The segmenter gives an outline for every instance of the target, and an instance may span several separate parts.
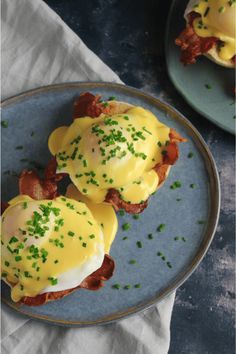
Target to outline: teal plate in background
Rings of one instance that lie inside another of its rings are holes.
[[[235,134],[235,112],[234,89],[235,85],[234,78],[234,70],[222,67],[214,63],[203,56],[198,58],[196,64],[185,66],[180,62],[180,48],[175,45],[174,40],[185,27],[185,21],[183,16],[188,0],[173,0],[169,13],[166,32],[166,60],[169,76],[172,82],[178,91],[193,108],[195,110],[208,119],[223,129],[231,133]],[[209,85],[212,89],[207,89],[205,85]]]
[[[111,255],[117,264],[113,278],[106,282],[104,287],[96,292],[81,289],[58,301],[54,301],[39,307],[19,306],[11,301],[9,287],[2,282],[2,300],[12,308],[25,315],[55,324],[66,326],[85,326],[108,323],[125,317],[154,305],[181,285],[197,266],[206,252],[214,235],[218,219],[220,203],[220,191],[218,175],[213,158],[201,136],[188,120],[172,107],[138,90],[123,85],[107,83],[73,83],[50,86],[31,91],[5,101],[2,105],[2,119],[8,121],[8,128],[2,130],[2,199],[6,201],[18,194],[17,178],[15,177],[24,168],[45,166],[50,157],[47,145],[48,136],[52,130],[61,125],[69,125],[71,121],[73,100],[82,92],[89,91],[95,94],[101,94],[105,100],[110,96],[116,96],[117,100],[125,101],[151,110],[162,122],[174,128],[182,135],[187,138],[188,142],[180,144],[180,156],[163,187],[150,199],[148,208],[136,220],[130,215],[119,216],[119,229],[111,250]],[[171,184],[176,180],[181,181],[181,188],[171,189]],[[130,223],[131,227],[129,231],[122,231],[123,223]],[[156,231],[160,224],[165,224],[165,229],[161,232]],[[116,283],[122,284],[122,288],[118,290],[111,287]],[[136,259],[136,264],[129,264],[130,259]],[[142,248],[137,247],[137,241],[142,242]],[[126,291],[123,287],[129,284],[131,288]],[[140,288],[135,288],[134,284],[140,284]],[[188,158],[190,151],[194,156]],[[147,236],[153,234],[152,240]],[[196,188],[191,188],[191,183]]]

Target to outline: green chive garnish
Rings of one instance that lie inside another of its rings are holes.
[[[164,231],[166,225],[165,224],[161,224],[157,227],[157,231],[160,232]]]
[[[129,261],[129,264],[136,264],[136,260],[132,259]]]
[[[131,288],[131,286],[132,285],[128,284],[124,286],[124,289],[127,290]]]
[[[188,158],[192,158],[194,156],[193,152],[189,152],[188,157]]]
[[[205,88],[209,90],[212,88],[211,85],[207,84],[205,84]]]
[[[133,217],[133,219],[138,220],[140,217],[140,215],[138,214],[134,214]]]
[[[129,225],[131,224],[126,223],[125,224],[124,223],[122,227],[123,231],[125,231],[129,230],[131,226]]]
[[[137,241],[136,244],[138,248],[142,248],[142,242],[141,241]]]
[[[8,126],[8,122],[4,120],[2,122],[1,120],[1,125],[3,128],[7,128]]]
[[[120,216],[124,216],[125,215],[125,211],[122,209],[121,208],[118,212]]]
[[[111,287],[115,289],[120,289],[121,287],[121,285],[117,283],[118,284],[115,284]]]
[[[141,284],[136,284],[135,283],[134,288],[140,288],[141,286]]]

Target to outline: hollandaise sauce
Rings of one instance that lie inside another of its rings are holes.
[[[109,189],[114,188],[118,190],[123,200],[132,203],[139,203],[145,200],[156,190],[158,183],[158,175],[152,170],[155,165],[162,161],[165,150],[165,146],[169,143],[169,135],[170,129],[159,121],[151,112],[140,107],[132,107],[124,114],[117,114],[110,116],[102,115],[97,118],[84,117],[76,119],[68,128],[64,126],[57,129],[52,133],[49,139],[49,148],[52,154],[56,156],[58,167],[58,172],[64,172],[68,173],[73,183],[82,194],[86,196],[92,201],[96,203],[103,202]]]
[[[230,60],[235,56],[236,52],[235,27],[235,1],[221,0],[202,0],[196,3],[193,10],[201,15],[201,16],[195,19],[193,23],[194,29],[198,36],[203,37],[209,37],[213,36],[219,39],[218,52],[219,57],[224,60]]]

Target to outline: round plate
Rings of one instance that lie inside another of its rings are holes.
[[[96,292],[85,290],[79,290],[64,298],[39,307],[18,306],[10,300],[9,287],[3,284],[2,291],[2,300],[19,312],[28,316],[57,324],[73,326],[85,326],[110,322],[127,316],[149,307],[162,299],[182,284],[200,262],[210,244],[218,221],[220,193],[218,175],[214,161],[204,141],[191,123],[172,107],[148,95],[130,87],[117,84],[103,83],[74,83],[50,86],[34,90],[5,101],[2,106],[2,119],[8,121],[8,128],[2,130],[2,200],[8,200],[18,194],[17,178],[15,176],[24,168],[32,168],[35,164],[39,167],[45,166],[50,157],[47,145],[48,134],[57,127],[71,122],[73,100],[82,92],[89,91],[95,94],[101,94],[104,99],[113,96],[120,100],[149,109],[163,122],[176,130],[188,139],[187,143],[180,144],[180,158],[171,170],[169,177],[163,187],[150,199],[148,207],[136,221],[131,215],[119,216],[119,229],[111,250],[111,256],[115,259],[116,269],[113,278],[108,281],[102,289]],[[176,180],[181,181],[181,188],[171,189],[171,184]],[[132,226],[128,231],[123,231],[122,226],[126,222]],[[165,228],[161,232],[157,231],[159,224],[165,224]],[[115,289],[111,286],[117,283],[123,286],[119,289]],[[136,259],[135,265],[128,262],[132,259]],[[122,287],[129,284],[131,288],[127,290]],[[137,241],[141,242],[142,248],[137,247]],[[187,157],[190,153],[194,154],[191,158]],[[133,286],[140,283],[139,288]]]
[[[185,27],[185,21],[183,16],[188,0],[173,0],[168,19],[166,33],[166,59],[169,76],[177,90],[194,109],[202,115],[223,129],[231,133],[235,134],[235,122],[234,89],[235,85],[234,80],[234,70],[222,67],[214,63],[203,56],[198,58],[196,64],[185,66],[180,62],[180,48],[175,45],[174,40]]]

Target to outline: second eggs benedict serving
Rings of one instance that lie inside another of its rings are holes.
[[[181,47],[181,61],[185,64],[190,64],[195,63],[196,57],[203,54],[218,64],[227,67],[231,68],[235,67],[236,44],[235,33],[235,0],[190,0],[187,6],[184,16],[187,24],[186,27],[176,40],[175,43]]]
[[[35,200],[27,195],[20,195],[10,201],[2,216],[2,255],[1,260],[2,278],[11,288],[12,301],[24,303],[28,305],[40,305],[48,301],[57,299],[62,297],[79,287],[95,290],[102,286],[102,281],[111,277],[114,267],[114,262],[108,254],[117,229],[117,219],[112,207],[101,205],[97,216],[91,212],[90,208],[84,203],[62,196],[53,199]]]
[[[57,173],[67,173],[79,192],[95,203],[109,202],[117,209],[124,208],[127,212],[134,213],[141,212],[147,205],[147,200],[151,194],[155,192],[158,187],[165,179],[168,173],[170,165],[174,163],[178,157],[178,150],[177,143],[185,140],[172,129],[162,123],[149,111],[141,107],[136,107],[129,104],[113,101],[101,102],[99,97],[86,92],[76,100],[75,107],[74,122],[69,126],[64,126],[56,129],[49,137],[49,149],[57,160]]]

